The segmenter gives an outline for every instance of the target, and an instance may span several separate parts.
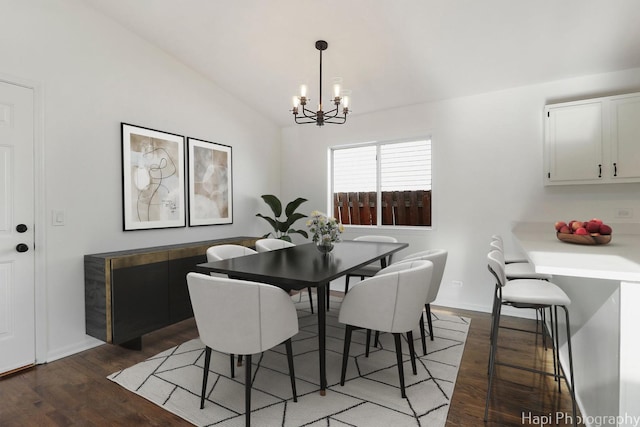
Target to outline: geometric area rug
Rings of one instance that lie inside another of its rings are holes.
[[[333,295],[326,320],[327,376],[328,385],[325,396],[320,396],[317,331],[317,315],[311,314],[305,293],[292,296],[297,309],[300,332],[292,338],[298,402],[293,403],[284,344],[253,357],[253,384],[251,400],[251,421],[254,426],[356,426],[379,427],[419,426],[440,427],[445,425],[468,330],[470,319],[432,311],[435,341],[427,340],[427,356],[423,355],[418,326],[414,332],[418,374],[413,376],[405,334],[403,345],[406,398],[401,398],[393,337],[389,334],[380,334],[380,345],[371,348],[369,358],[365,357],[365,330],[353,332],[345,386],[339,385],[344,333],[344,327],[337,320],[341,298]],[[207,398],[204,409],[199,408],[204,361],[204,346],[199,339],[194,339],[163,352],[133,366],[112,374],[108,378],[130,391],[137,394],[197,426],[243,426],[245,422],[244,411],[244,365],[235,368],[235,378],[230,377],[229,355],[213,351],[208,382]]]

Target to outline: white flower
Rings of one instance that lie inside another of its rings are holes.
[[[327,244],[340,241],[340,235],[344,230],[344,226],[333,217],[328,217],[324,214],[318,211],[313,211],[310,216],[310,218],[307,222],[307,226],[312,236],[312,240],[317,243],[320,242]]]

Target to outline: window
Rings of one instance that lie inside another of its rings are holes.
[[[365,225],[425,226],[431,226],[431,139],[421,139],[391,143],[377,143],[354,147],[336,148],[331,150],[332,164],[332,187],[334,216],[344,224]]]

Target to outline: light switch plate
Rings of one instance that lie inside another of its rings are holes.
[[[55,226],[64,226],[66,217],[65,212],[64,210],[53,210],[52,213],[52,225]]]

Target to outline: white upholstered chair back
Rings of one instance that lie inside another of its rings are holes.
[[[256,248],[257,252],[266,252],[295,246],[295,244],[281,239],[269,238],[264,238],[256,241]]]
[[[219,245],[213,246],[208,248],[206,252],[208,262],[218,261],[220,260],[234,258],[257,253],[257,252],[250,248],[240,245],[226,244],[224,245]]]
[[[419,321],[427,294],[429,289],[424,282],[430,282],[433,269],[433,262],[419,260],[394,264],[382,270],[377,274],[354,285],[344,298],[339,315],[339,322],[346,324],[383,332],[404,333],[413,329]]]
[[[434,264],[429,291],[425,304],[429,304],[435,301],[441,284],[446,264],[448,253],[448,251],[444,249],[432,249],[428,250],[422,251],[410,255],[397,262],[400,263],[412,260],[425,260],[430,261]]]
[[[489,252],[487,256],[489,270],[496,278],[498,286],[506,286],[507,280],[505,270],[505,266],[504,255],[502,251],[493,249]]]
[[[267,284],[210,276],[198,273],[188,273],[187,279],[191,301],[200,338],[205,345],[222,352],[234,354],[256,354],[276,346],[294,335],[298,332],[298,319],[294,305],[289,295],[281,289]]]

